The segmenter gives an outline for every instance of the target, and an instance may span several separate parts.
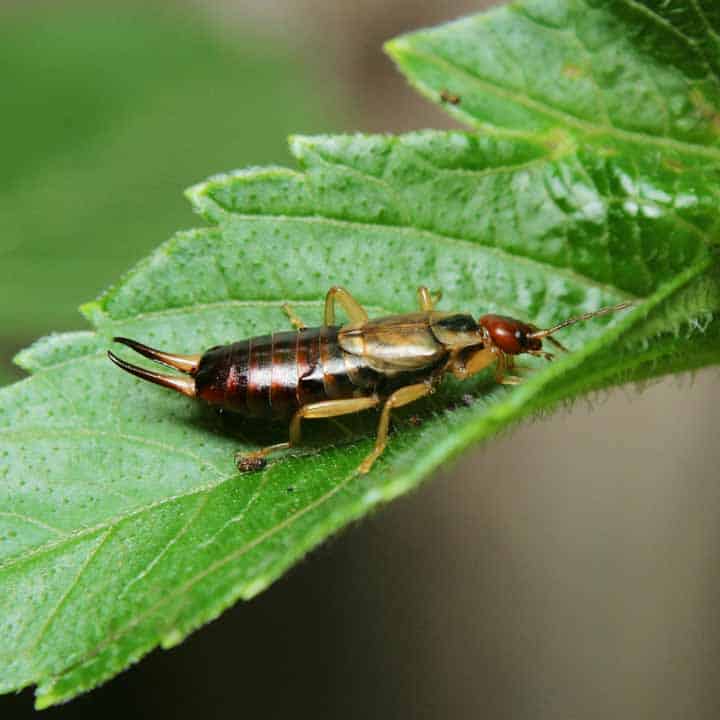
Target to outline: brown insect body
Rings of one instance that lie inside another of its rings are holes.
[[[278,420],[291,418],[300,408],[311,403],[350,398],[371,394],[388,395],[398,388],[430,379],[447,364],[451,351],[441,340],[444,329],[440,322],[458,317],[472,324],[477,333],[477,324],[468,316],[455,316],[438,313],[416,313],[381,318],[357,327],[322,326],[255,337],[228,345],[211,348],[201,358],[194,376],[197,397],[248,417]]]
[[[202,356],[195,379],[198,397],[251,418],[288,419],[301,407],[310,403],[352,397],[356,387],[350,379],[350,372],[356,371],[350,358],[344,358],[337,341],[338,327],[319,327],[278,333],[255,337],[228,345],[211,348]]]
[[[197,396],[215,405],[219,405],[248,417],[271,419],[288,419],[303,406],[322,401],[352,398],[362,391],[373,388],[381,379],[362,358],[345,352],[338,341],[339,326],[322,326],[255,337],[229,345],[212,348],[202,356],[196,376]]]
[[[159,351],[123,337],[115,340],[150,358],[182,372],[186,376],[164,375],[130,364],[110,353],[110,358],[123,369],[139,377],[248,417],[277,420],[290,419],[290,441],[238,457],[238,467],[243,470],[263,468],[268,452],[296,445],[300,439],[300,419],[333,417],[383,405],[375,449],[358,469],[366,473],[385,447],[391,410],[432,393],[441,378],[448,372],[463,380],[496,363],[496,380],[513,385],[521,380],[505,373],[513,367],[513,356],[522,353],[553,358],[541,349],[543,337],[565,349],[549,335],[568,324],[626,307],[627,303],[581,316],[544,331],[516,319],[498,315],[483,315],[477,322],[470,314],[435,312],[433,297],[426,288],[419,288],[421,311],[369,320],[364,310],[345,289],[332,287],[326,299],[324,325],[307,329],[288,307],[284,308],[297,329],[258,336],[227,345],[213,347],[201,355],[175,355]],[[348,325],[334,323],[334,302],[339,302],[352,319]]]

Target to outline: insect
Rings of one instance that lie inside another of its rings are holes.
[[[505,315],[487,314],[476,320],[469,314],[434,310],[441,294],[433,294],[425,287],[418,288],[419,311],[373,319],[347,290],[336,285],[328,291],[325,301],[323,326],[307,328],[286,303],[283,307],[295,329],[246,339],[232,344],[210,348],[204,354],[180,355],[160,351],[124,337],[113,338],[144,356],[178,371],[184,375],[162,374],[128,363],[109,351],[109,358],[122,369],[143,379],[248,417],[289,421],[289,440],[236,456],[236,463],[241,472],[263,468],[270,453],[299,445],[302,420],[336,417],[378,407],[381,411],[374,448],[361,463],[357,471],[367,473],[386,447],[391,411],[432,394],[447,373],[464,380],[495,364],[495,379],[502,384],[518,384],[522,379],[512,373],[516,356],[524,354],[552,360],[554,356],[542,348],[544,339],[563,352],[568,350],[552,335],[575,323],[627,308],[632,304],[627,302],[574,317],[545,330]],[[339,303],[351,322],[337,325],[335,310]]]
[[[440,94],[440,98],[442,102],[451,104],[456,105],[460,104],[461,100],[460,96],[452,92],[447,89],[443,89]]]

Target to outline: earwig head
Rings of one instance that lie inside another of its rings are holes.
[[[515,355],[523,353],[536,353],[542,351],[542,340],[547,339],[561,350],[567,350],[560,343],[551,336],[556,332],[573,324],[630,307],[632,303],[626,302],[611,307],[607,307],[572,318],[546,329],[539,329],[535,326],[507,316],[490,314],[480,317],[479,323],[486,335],[486,339],[503,352],[510,355]]]
[[[490,341],[506,354],[514,355],[531,351],[538,351],[542,349],[542,341],[532,335],[538,329],[534,326],[507,316],[488,314],[479,318],[479,324],[486,332]]]

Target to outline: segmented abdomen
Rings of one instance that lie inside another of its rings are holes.
[[[195,379],[198,396],[213,404],[219,405],[249,417],[276,419],[288,419],[298,408],[311,402],[352,397],[357,387],[350,378],[350,372],[356,378],[364,374],[360,359],[341,350],[337,341],[338,327],[318,327],[259,336],[224,346],[212,348],[203,355]]]

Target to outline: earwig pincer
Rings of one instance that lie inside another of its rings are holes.
[[[522,378],[509,374],[518,355],[526,354],[552,360],[554,356],[542,348],[544,339],[563,352],[567,349],[552,336],[558,331],[575,323],[627,308],[632,304],[627,302],[580,315],[546,329],[503,315],[487,314],[476,320],[470,314],[438,311],[433,309],[440,296],[423,287],[418,288],[420,311],[370,320],[365,310],[346,289],[337,286],[330,289],[325,300],[323,326],[307,328],[287,304],[283,307],[295,329],[251,338],[227,345],[213,347],[199,355],[180,355],[159,351],[130,339],[118,337],[113,339],[146,357],[182,373],[178,375],[161,374],[126,362],[109,351],[109,358],[122,369],[138,377],[248,417],[272,420],[289,420],[289,441],[235,456],[239,471],[262,469],[270,453],[300,444],[302,419],[332,418],[373,408],[381,409],[375,446],[357,470],[366,474],[386,447],[391,411],[431,394],[448,372],[462,381],[495,364],[495,379],[501,384],[518,384]],[[342,325],[335,323],[336,303],[343,308],[350,322]]]

